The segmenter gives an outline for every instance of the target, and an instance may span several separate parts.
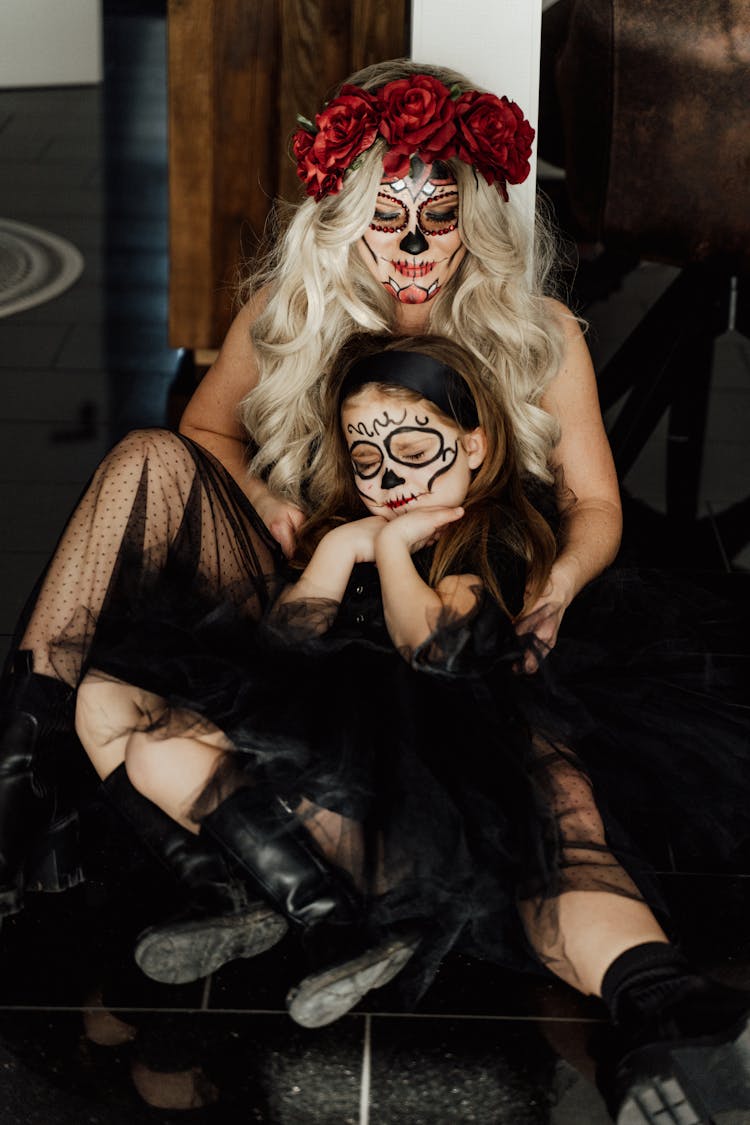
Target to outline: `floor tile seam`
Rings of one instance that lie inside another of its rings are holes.
[[[370,1118],[371,1086],[371,1015],[367,1014],[365,1018],[362,1048],[362,1063],[360,1077],[359,1125],[369,1125]]]
[[[210,974],[204,981],[200,1007],[202,1012],[203,1011],[209,1010],[209,1004],[213,981],[213,974]]]
[[[56,138],[51,138],[43,144],[43,151],[34,155],[23,155],[15,156],[11,154],[0,157],[0,166],[40,166],[38,170],[43,171],[43,166],[48,166],[76,168],[81,163],[80,158],[73,157],[54,159],[45,158],[43,153]],[[81,136],[73,139],[85,141],[87,137]]]
[[[370,1013],[349,1013],[353,1015],[370,1015],[373,1021],[380,1019],[398,1019],[406,1021],[460,1021],[464,1022],[473,1021],[503,1023],[526,1023],[584,1024],[598,1025],[607,1022],[604,1016],[600,1017],[579,1015],[574,1016],[528,1015],[496,1015],[484,1013],[418,1012],[397,1012],[379,1011]]]
[[[0,380],[6,380],[18,377],[33,375],[38,375],[48,378],[68,377],[79,378],[83,375],[88,376],[117,374],[106,367],[57,367],[53,368],[41,367],[21,367],[17,364],[10,363],[6,364],[0,363]],[[158,369],[138,368],[136,372],[129,371],[127,375],[143,375],[147,376],[158,375],[163,372]],[[60,417],[49,417],[49,422],[66,422],[68,418]],[[18,422],[36,422],[37,418],[31,417],[19,418]],[[3,422],[12,422],[17,420],[4,414],[0,419]],[[123,323],[123,327],[128,327],[131,332],[134,326]],[[51,326],[57,328],[63,327],[62,322]],[[91,321],[88,326],[93,327],[97,326],[96,322]],[[48,418],[38,418],[39,422],[46,422]],[[169,351],[180,351],[180,348],[170,348]],[[163,327],[154,321],[154,327]],[[13,372],[3,376],[4,371]],[[75,387],[69,387],[70,391]]]
[[[90,201],[86,201],[86,209],[82,208],[74,210],[61,210],[51,209],[45,203],[41,203],[37,206],[23,206],[22,213],[7,213],[5,206],[0,199],[0,209],[3,213],[3,218],[51,230],[57,222],[66,221],[93,221],[102,220],[106,217],[104,211],[95,212],[91,210]],[[9,206],[15,209],[17,203],[25,204],[30,199],[29,195],[25,194],[23,199],[11,201]]]
[[[159,1006],[75,1004],[0,1004],[0,1014],[13,1012],[64,1013],[88,1013],[104,1010],[110,1013],[154,1014],[217,1015],[289,1016],[286,1009],[248,1009],[206,1008],[199,1006]]]
[[[71,323],[65,327],[65,331],[61,334],[61,338],[58,342],[58,344],[51,357],[49,366],[55,368],[58,360],[68,342],[71,338],[76,327],[76,323]]]
[[[731,556],[728,551],[722,535],[718,517],[721,514],[715,508],[711,499],[704,499],[703,506],[705,509],[714,537],[716,547],[719,553],[722,565],[726,573],[732,573]]]
[[[747,448],[747,437],[717,438],[712,437],[704,441],[703,445],[704,451],[708,449],[723,449],[726,447],[739,447],[741,450]]]
[[[104,1010],[111,1013],[208,1015],[215,1016],[248,1016],[289,1017],[285,1008],[265,1008],[185,1007],[109,1005],[0,1005],[0,1013],[13,1012],[68,1013],[86,1013]],[[479,1013],[386,1012],[351,1012],[347,1014],[346,1020],[371,1021],[382,1019],[425,1022],[434,1021],[474,1021],[502,1023],[526,1023],[585,1024],[598,1025],[606,1022],[605,1017],[530,1015],[491,1015]]]
[[[671,877],[678,876],[684,878],[712,878],[720,880],[735,880],[740,879],[744,880],[750,878],[750,873],[740,872],[729,872],[697,870],[689,868],[684,869],[676,866],[674,869],[658,871],[654,873],[660,877]]]

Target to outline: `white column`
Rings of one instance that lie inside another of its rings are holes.
[[[412,56],[415,61],[449,66],[465,74],[480,86],[517,102],[536,130],[538,119],[542,0],[457,0],[412,0]],[[525,183],[512,189],[514,198],[532,219],[534,208],[536,169],[536,144],[533,149],[530,175]]]

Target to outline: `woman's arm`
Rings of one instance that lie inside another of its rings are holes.
[[[575,502],[563,510],[562,547],[553,567],[545,591],[518,623],[518,632],[533,632],[545,646],[553,647],[563,614],[579,591],[613,561],[620,543],[622,519],[619,491],[615,469],[601,414],[593,365],[580,327],[569,311],[557,302],[550,302],[553,314],[563,319],[566,343],[565,355],[560,370],[545,393],[541,405],[560,421],[561,439],[554,451],[553,464],[561,470],[564,486],[572,492]]]
[[[266,304],[267,294],[263,291],[251,298],[239,312],[231,325],[218,356],[197,387],[182,416],[179,427],[180,431],[214,454],[230,472],[245,491],[247,483],[246,460],[247,434],[241,424],[237,406],[245,395],[256,386],[259,373],[250,334],[252,326]]]
[[[463,508],[436,507],[408,513],[387,522],[375,540],[375,561],[378,568],[386,626],[395,647],[400,651],[414,652],[430,635],[441,612],[447,607],[461,617],[471,611],[476,604],[476,587],[481,581],[474,575],[447,576],[434,590],[421,578],[414,565],[412,553],[434,538],[439,529],[463,516]]]
[[[264,308],[268,298],[268,290],[262,290],[250,299],[237,315],[230,328],[216,361],[204,376],[187,405],[180,422],[179,430],[215,455],[230,473],[256,509],[271,533],[288,555],[293,552],[295,535],[304,518],[303,513],[294,505],[273,497],[264,482],[247,474],[247,450],[248,436],[240,421],[238,406],[247,393],[257,385],[259,373],[250,333],[253,324]]]

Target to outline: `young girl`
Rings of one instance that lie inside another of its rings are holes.
[[[345,357],[325,390],[328,419],[309,492],[316,513],[304,526],[286,585],[262,627],[211,611],[203,621],[204,604],[180,605],[178,622],[165,585],[119,625],[114,612],[98,620],[88,674],[78,690],[77,731],[108,790],[131,783],[185,828],[214,831],[236,803],[251,820],[273,789],[264,849],[274,849],[260,877],[266,895],[298,923],[359,916],[361,892],[393,882],[390,865],[404,878],[418,852],[420,873],[401,896],[418,917],[429,911],[428,857],[439,885],[438,902],[451,898],[445,864],[450,863],[466,904],[465,873],[456,861],[448,819],[442,822],[439,863],[430,854],[433,841],[420,841],[415,820],[375,826],[370,801],[385,809],[383,787],[399,786],[403,772],[430,737],[434,690],[444,700],[443,670],[451,677],[470,660],[465,632],[480,603],[487,599],[485,664],[499,644],[504,679],[522,652],[509,623],[543,587],[556,551],[551,527],[525,495],[505,417],[463,350],[439,338],[405,338],[392,346],[381,337],[349,371]],[[465,740],[478,715],[460,716],[461,695],[451,703],[451,724],[461,723],[445,747],[448,729],[442,716],[428,757],[448,768],[455,744]],[[294,819],[279,840],[275,829],[292,794],[298,818],[328,859],[347,873],[340,883],[318,861],[317,851]],[[402,802],[417,799],[430,837],[441,820],[422,788],[403,784]],[[412,704],[425,710],[417,731],[413,729]],[[363,801],[368,811],[344,816],[330,809],[359,809]],[[455,371],[474,373],[475,391]],[[398,860],[383,852],[385,831]],[[240,769],[231,748],[246,751]],[[170,705],[152,689],[165,685]],[[335,684],[336,712],[329,712]],[[383,777],[375,787],[370,770]],[[294,853],[281,855],[285,841]]]
[[[710,1073],[718,1057],[732,1107],[750,1108],[740,1057],[746,1038],[748,999],[692,973],[656,918],[661,902],[633,837],[619,827],[611,808],[628,806],[634,792],[669,816],[663,793],[649,788],[648,758],[660,741],[664,791],[680,776],[682,795],[706,763],[727,776],[744,736],[729,709],[685,709],[686,743],[670,747],[678,698],[688,680],[660,680],[657,704],[638,727],[637,660],[625,679],[613,661],[587,694],[600,653],[579,645],[570,660],[579,694],[567,694],[565,655],[540,678],[520,675],[525,649],[511,626],[544,589],[555,555],[555,488],[534,486],[518,469],[512,432],[479,364],[455,344],[434,336],[371,341],[332,376],[322,397],[328,424],[308,487],[316,513],[301,530],[292,581],[282,589],[266,622],[255,628],[212,613],[175,635],[169,615],[146,604],[146,625],[94,646],[91,671],[79,689],[76,727],[101,776],[123,766],[135,787],[183,826],[213,840],[238,865],[251,888],[310,934],[339,934],[349,955],[312,973],[289,996],[290,1013],[305,1026],[320,1026],[342,1015],[366,992],[402,972],[407,995],[419,996],[447,951],[457,946],[512,967],[551,971],[586,994],[602,996],[620,1032],[620,1059],[605,1090],[624,1123],[636,1101],[665,1087],[703,1114],[717,1103]],[[687,1064],[692,1088],[687,1096],[680,1073]]]

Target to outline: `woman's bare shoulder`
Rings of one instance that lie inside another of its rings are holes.
[[[567,339],[571,340],[581,338],[584,333],[584,322],[563,301],[551,296],[544,296],[543,302],[549,316],[563,331]]]

